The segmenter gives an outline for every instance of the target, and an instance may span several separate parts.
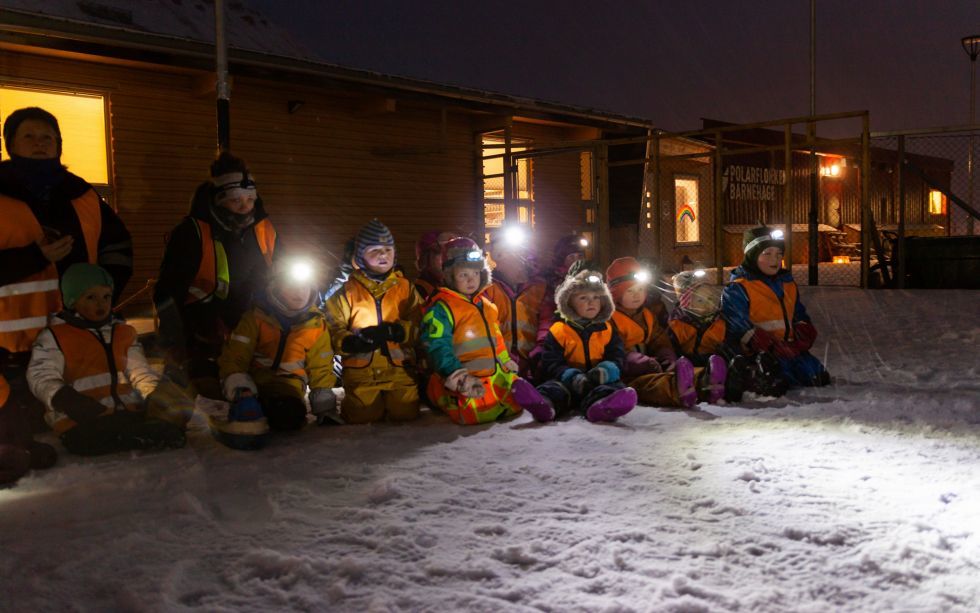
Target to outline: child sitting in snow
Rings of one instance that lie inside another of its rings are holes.
[[[61,281],[64,310],[50,318],[48,327],[40,332],[33,346],[27,377],[31,391],[47,408],[45,418],[69,452],[81,455],[95,455],[134,449],[181,447],[186,443],[183,427],[192,412],[190,401],[171,383],[161,381],[161,376],[150,368],[137,338],[136,330],[112,315],[113,280],[107,271],[93,264],[79,263],[68,267]]]
[[[731,272],[731,281],[725,288],[722,298],[722,315],[726,321],[728,343],[754,358],[765,383],[756,391],[771,396],[783,395],[788,387],[828,385],[830,378],[822,363],[808,351],[818,335],[799,297],[798,289],[790,272],[781,267],[785,246],[781,231],[763,226],[747,230],[743,238],[743,263]]]
[[[672,281],[678,301],[670,316],[668,324],[668,333],[676,353],[690,360],[700,372],[696,378],[700,399],[713,403],[723,397],[727,400],[737,402],[742,398],[742,370],[729,369],[727,357],[733,353],[725,343],[726,331],[725,321],[720,317],[720,304],[721,288],[704,282],[705,274],[703,270],[683,271],[673,276]]]
[[[268,430],[296,430],[306,424],[306,391],[308,387],[310,405],[318,423],[335,423],[339,420],[336,398],[332,390],[336,380],[333,370],[333,352],[324,317],[314,304],[316,296],[310,264],[304,261],[283,259],[277,262],[264,292],[255,297],[253,307],[245,313],[225,344],[217,363],[224,395],[232,405],[229,422],[255,422],[251,425],[211,423],[219,439],[233,446],[249,446],[246,441],[254,442]]]
[[[633,257],[616,259],[607,270],[607,276],[615,301],[615,310],[612,316],[615,331],[622,340],[625,347],[624,378],[636,391],[641,403],[653,406],[690,408],[695,405],[698,397],[696,385],[702,369],[696,369],[690,360],[683,357],[677,358],[672,346],[666,328],[646,305],[650,275]]]
[[[489,246],[490,254],[494,264],[491,284],[486,291],[486,297],[498,308],[500,330],[511,358],[519,364],[521,374],[526,377],[530,370],[530,354],[535,346],[542,304],[546,291],[546,283],[542,278],[535,276],[527,258],[528,246],[522,229],[514,227],[492,233]]]
[[[533,402],[535,409],[546,407],[543,399],[532,387],[517,376],[518,365],[509,355],[497,321],[497,307],[482,294],[490,282],[490,272],[483,253],[470,238],[456,238],[446,244],[443,256],[443,284],[431,298],[423,317],[422,342],[434,371],[429,380],[427,391],[429,398],[455,422],[468,425],[488,422],[517,415],[522,411],[521,402],[513,392],[525,385],[524,396]]]
[[[342,417],[346,423],[366,423],[389,419],[398,421],[414,419],[419,415],[419,392],[414,379],[406,368],[406,347],[410,347],[421,317],[421,299],[408,280],[395,269],[395,246],[393,236],[385,225],[375,218],[361,229],[355,240],[354,271],[341,289],[328,300],[325,306],[327,321],[334,347],[342,355],[345,396],[341,404]]]
[[[548,421],[543,417],[560,416],[573,412],[581,412],[591,422],[613,422],[633,409],[637,400],[637,393],[621,381],[620,374],[624,364],[625,354],[623,343],[610,321],[613,311],[613,301],[609,290],[596,271],[584,270],[567,278],[556,289],[555,298],[560,319],[551,326],[542,346],[540,365],[543,381],[537,388],[546,407],[555,409],[550,415],[523,397],[523,388],[514,393],[525,407],[540,421]]]

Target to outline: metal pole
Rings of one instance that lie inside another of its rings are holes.
[[[651,191],[652,211],[652,239],[653,251],[658,263],[663,263],[662,242],[662,231],[663,221],[661,197],[661,165],[660,142],[660,132],[655,130],[652,142],[653,168],[653,183]]]
[[[813,117],[816,113],[816,92],[815,88],[816,62],[816,0],[811,0],[810,3],[810,102],[809,113]]]
[[[905,155],[905,136],[901,134],[898,138],[898,159],[897,168],[898,194],[898,225],[897,262],[893,263],[895,274],[895,288],[904,289],[905,283],[905,200],[906,194],[904,177]]]
[[[808,136],[811,141],[809,167],[810,199],[808,217],[808,284],[814,286],[818,284],[818,263],[819,259],[818,232],[818,207],[819,193],[818,164],[815,147],[816,123],[812,121],[808,125]],[[810,0],[810,117],[816,116],[816,0]]]
[[[974,194],[974,132],[971,132],[969,143],[968,160],[967,166],[969,179],[968,190],[968,197],[970,205],[975,207]],[[970,104],[970,124],[975,124],[975,105],[976,83],[976,64],[977,54],[971,54],[971,81]],[[973,235],[974,231],[974,220],[972,216],[968,216],[967,221],[967,235]]]
[[[792,272],[793,262],[793,248],[794,242],[792,228],[793,230],[793,210],[794,206],[792,185],[794,176],[793,170],[792,151],[792,124],[786,124],[784,131],[784,145],[785,149],[784,160],[786,171],[786,176],[785,199],[783,209],[783,218],[785,230],[784,236],[785,248],[785,258],[788,269]]]
[[[215,43],[216,51],[217,135],[218,151],[227,151],[230,147],[230,93],[228,83],[227,48],[225,33],[224,0],[215,0]]]

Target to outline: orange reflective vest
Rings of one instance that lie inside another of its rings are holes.
[[[58,282],[59,275],[55,263],[50,263],[44,270],[14,283],[0,287],[0,347],[13,353],[28,351],[39,331],[46,326],[48,314],[59,311],[62,305]],[[0,209],[4,218],[0,226],[0,249],[18,248],[42,242],[44,234],[39,222],[27,204],[9,197],[0,195]],[[101,202],[94,190],[89,189],[85,194],[71,201],[80,223],[89,263],[97,263],[98,242],[101,231]]]
[[[10,394],[10,387],[8,382],[4,376],[0,374],[0,410],[5,406]]]
[[[453,324],[453,344],[454,354],[471,375],[482,377],[489,377],[495,373],[498,364],[502,366],[508,359],[506,347],[497,322],[498,311],[496,305],[481,294],[473,300],[447,288],[441,288],[432,298],[432,304],[443,302],[449,309]]]
[[[435,292],[438,288],[427,280],[418,277],[414,282],[415,287],[423,301],[427,301]]]
[[[285,374],[297,377],[308,385],[307,354],[314,345],[326,331],[325,321],[321,315],[292,328],[285,334],[280,326],[266,317],[256,317],[258,334],[252,360],[252,367],[269,369],[278,374]],[[323,356],[324,361],[332,361],[333,353]],[[233,333],[230,339],[237,340]]]
[[[695,355],[708,355],[716,353],[725,340],[726,328],[725,322],[721,317],[717,317],[702,334],[692,323],[677,319],[671,320],[668,325],[675,338],[680,353],[689,357]]]
[[[410,282],[399,274],[395,283],[380,297],[376,299],[368,289],[354,275],[344,284],[344,295],[350,307],[350,315],[347,328],[354,331],[378,325],[382,322],[398,322],[401,318],[401,308],[404,303],[409,302],[414,290]],[[368,353],[348,354],[343,357],[343,368],[361,368],[370,366],[374,352]],[[388,342],[384,350],[393,364],[402,366],[406,355],[399,343]]]
[[[215,239],[209,223],[196,218],[192,218],[201,240],[201,258],[198,270],[187,291],[184,303],[208,302],[216,295],[222,298],[227,296],[230,280],[230,273],[223,245]],[[266,218],[252,225],[252,227],[260,250],[267,264],[271,266],[277,234],[270,220]]]
[[[788,281],[783,283],[783,296],[781,301],[772,290],[763,280],[750,280],[743,277],[734,281],[742,286],[745,291],[749,301],[749,311],[748,316],[753,325],[769,332],[777,338],[785,341],[792,340],[792,318],[798,297],[798,291],[795,282]]]
[[[618,309],[613,312],[611,320],[624,343],[626,352],[634,351],[649,355],[664,347],[669,346],[670,342],[665,329],[660,324],[650,309],[644,307],[640,312],[643,324],[638,323],[633,317]]]
[[[610,322],[606,322],[604,330],[593,332],[589,337],[588,345],[584,344],[580,335],[571,325],[563,321],[558,321],[552,325],[549,331],[563,349],[563,353],[566,364],[570,367],[585,371],[589,370],[602,361],[607,345],[613,340],[614,328]]]
[[[117,409],[142,410],[141,397],[131,386],[125,373],[128,359],[128,351],[137,340],[137,331],[127,324],[117,324],[112,327],[112,339],[106,346],[95,332],[71,325],[63,324],[49,328],[64,356],[64,381],[77,391],[96,400],[107,407],[106,415]],[[54,425],[55,431],[64,432],[77,424],[72,420],[58,420]]]
[[[527,357],[536,344],[540,311],[546,290],[545,282],[537,282],[526,284],[514,296],[496,280],[487,289],[484,294],[498,309],[498,323],[506,345],[512,354]]]

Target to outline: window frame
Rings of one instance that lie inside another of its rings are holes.
[[[671,218],[673,221],[673,241],[676,248],[696,247],[700,247],[704,245],[704,241],[702,237],[702,226],[701,195],[702,191],[701,180],[701,176],[693,173],[675,173],[672,175],[673,199],[673,209],[671,213]],[[698,237],[695,241],[679,241],[677,237],[678,231],[678,227],[677,212],[678,208],[677,201],[677,181],[680,180],[693,180],[697,188],[697,203],[696,218],[695,222],[697,227]]]

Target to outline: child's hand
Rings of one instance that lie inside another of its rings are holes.
[[[61,260],[69,254],[73,247],[73,243],[74,239],[71,235],[67,235],[51,242],[37,244],[45,258],[51,262],[57,262]]]
[[[817,332],[815,328],[811,323],[804,321],[800,321],[793,326],[794,348],[799,352],[806,351],[811,348],[817,336]]]
[[[381,339],[379,340],[388,342],[399,343],[404,342],[406,338],[405,328],[401,324],[394,322],[382,322],[379,326]]]
[[[469,398],[481,398],[485,393],[485,389],[480,379],[471,375],[465,375],[460,384],[459,393]]]
[[[510,360],[503,364],[503,368],[510,373],[518,373],[519,369],[519,366],[517,362],[513,360]]]
[[[747,346],[753,351],[758,353],[770,351],[776,339],[768,332],[760,328],[755,328],[752,335],[747,342]]]
[[[587,376],[589,380],[596,385],[602,385],[619,380],[620,374],[620,369],[614,362],[608,361],[603,361],[588,371]]]
[[[345,353],[349,354],[370,353],[377,349],[377,346],[373,339],[364,336],[363,331],[352,334],[344,338],[341,343],[341,350]]]
[[[79,392],[70,386],[66,385],[59,389],[51,399],[51,406],[57,411],[64,413],[75,422],[82,423],[91,421],[112,410],[112,409],[103,405],[96,400]]]

